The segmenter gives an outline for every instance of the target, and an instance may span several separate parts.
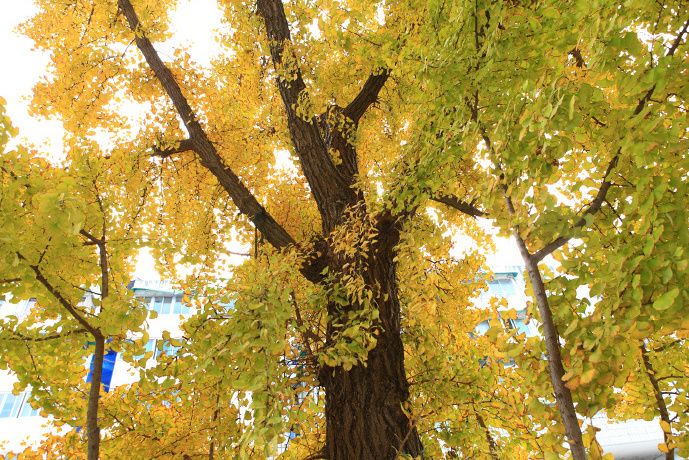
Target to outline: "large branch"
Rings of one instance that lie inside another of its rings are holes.
[[[12,340],[16,340],[28,342],[40,342],[53,340],[63,338],[72,335],[79,334],[83,334],[89,332],[85,329],[76,329],[65,332],[42,336],[36,337],[30,337],[16,331],[9,331],[17,338],[9,339]]]
[[[176,146],[170,147],[163,149],[157,146],[153,146],[153,156],[157,156],[162,158],[166,158],[176,154],[194,150],[194,142],[190,139],[185,139],[180,141]]]
[[[344,110],[344,114],[355,123],[358,123],[360,119],[369,107],[378,100],[378,96],[386,82],[390,74],[389,69],[384,69],[380,72],[371,74],[358,94]]]
[[[334,163],[330,155],[329,146],[321,135],[317,118],[308,114],[306,117],[297,113],[299,108],[307,106],[308,94],[297,59],[292,50],[289,26],[281,0],[257,0],[257,11],[264,20],[269,46],[274,67],[277,73],[277,85],[286,111],[291,139],[304,172],[325,224],[338,220],[345,204],[356,202],[355,192],[351,188],[354,178],[341,173]]]
[[[106,247],[105,234],[100,239],[97,238],[92,234],[84,229],[80,229],[80,234],[88,239],[92,243],[98,247],[99,255],[99,265],[101,272],[101,290],[100,295],[102,301],[109,296],[109,271],[107,259],[107,251]],[[103,230],[105,232],[105,224]]]
[[[221,185],[227,192],[241,213],[248,217],[271,245],[279,249],[294,244],[294,240],[280,224],[269,214],[232,170],[224,164],[223,160],[201,126],[195,113],[190,106],[181,89],[169,69],[162,61],[150,41],[143,33],[139,19],[130,1],[126,0],[118,0],[119,9],[124,13],[130,29],[134,32],[136,45],[142,53],[147,63],[165,90],[182,120],[189,134],[189,143],[185,143],[185,147],[191,146],[198,156],[201,162],[217,179]]]
[[[431,196],[431,200],[444,204],[461,212],[470,216],[475,217],[485,217],[488,215],[486,213],[478,208],[472,203],[468,203],[464,201],[453,195],[438,194],[440,195]]]
[[[622,153],[619,147],[617,151],[609,163],[603,177],[601,185],[594,199],[573,226],[574,229],[580,228],[586,226],[586,216],[596,214],[605,202],[606,196],[612,184],[609,179],[609,175],[616,166]],[[573,237],[571,235],[562,235],[558,237],[533,254],[533,258],[538,262],[548,255],[564,245]],[[673,57],[689,28],[689,18],[683,25],[666,53],[666,57]],[[638,116],[646,107],[656,89],[656,85],[653,85],[638,101],[631,118]]]
[[[571,228],[574,229],[583,228],[586,224],[586,216],[596,214],[602,207],[605,202],[606,196],[608,191],[613,184],[608,178],[612,170],[617,164],[620,152],[618,152],[609,163],[604,175],[602,182],[594,199]],[[537,263],[548,255],[564,245],[572,238],[572,234],[565,236],[560,236],[533,254],[532,256]]]
[[[79,312],[77,308],[72,305],[56,287],[54,287],[44,275],[38,266],[34,264],[30,264],[26,258],[21,253],[17,252],[17,257],[27,263],[34,273],[36,280],[43,285],[48,292],[65,308],[66,311],[90,333],[95,337],[102,337],[102,334],[99,329],[91,325]]]

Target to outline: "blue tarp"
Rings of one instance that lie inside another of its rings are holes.
[[[102,371],[102,375],[101,379],[105,392],[109,392],[111,382],[115,363],[117,356],[117,352],[110,350],[105,353]],[[87,374],[86,382],[90,382],[92,378],[93,368],[93,358],[91,364],[88,375]]]

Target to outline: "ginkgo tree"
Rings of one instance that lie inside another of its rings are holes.
[[[136,217],[127,213],[119,206],[124,188],[105,186],[127,177],[127,171],[109,168],[107,159],[92,155],[88,149],[95,145],[73,145],[68,167],[60,167],[24,148],[9,149],[7,143],[15,132],[5,117],[3,108],[0,138],[0,182],[0,216],[5,230],[0,241],[0,288],[2,295],[15,299],[34,298],[36,302],[26,318],[5,317],[0,326],[0,344],[4,367],[12,370],[18,379],[18,388],[30,386],[33,403],[39,405],[59,423],[85,427],[89,458],[98,458],[100,435],[98,412],[104,356],[108,346],[117,347],[128,331],[136,330],[146,316],[146,309],[134,308],[125,282],[131,269],[129,259],[136,254],[141,229]],[[85,383],[85,358],[92,354],[90,383]]]
[[[411,44],[411,52],[424,61],[418,74],[438,110],[428,112],[425,135],[419,136],[409,162],[420,181],[405,180],[398,195],[403,198],[415,189],[414,201],[426,197],[472,216],[492,217],[505,234],[513,238],[524,260],[541,323],[549,362],[550,381],[574,459],[586,456],[577,410],[588,417],[606,405],[614,381],[619,389],[622,376],[640,372],[634,358],[646,344],[637,342],[632,353],[611,346],[607,339],[628,340],[636,327],[644,328],[640,340],[649,340],[657,330],[670,335],[685,327],[676,315],[687,295],[683,281],[687,218],[681,203],[686,197],[686,40],[689,18],[681,3],[628,2],[623,5],[549,2],[520,6],[507,3],[470,2],[429,8],[428,31],[419,34],[418,44]],[[562,253],[563,279],[575,277],[573,281],[547,288],[543,269],[537,264],[576,236],[582,244]],[[601,303],[576,297],[577,287],[589,286],[591,296],[603,296]],[[658,407],[666,433],[669,415],[659,400]],[[658,256],[654,255],[658,241],[668,245]],[[650,273],[662,267],[662,275],[654,278]],[[559,336],[567,341],[564,350]]]
[[[182,52],[177,61],[165,64],[152,43],[166,36],[166,2],[76,2],[67,6],[51,1],[39,3],[40,12],[26,29],[39,47],[52,48],[54,79],[39,86],[35,102],[45,114],[59,114],[73,135],[87,135],[95,128],[113,129],[127,121],[114,115],[112,102],[128,93],[154,108],[136,143],[156,156],[171,159],[170,170],[180,161],[194,163],[179,173],[179,180],[168,191],[187,189],[189,193],[211,180],[275,250],[297,250],[302,276],[322,289],[322,302],[327,314],[325,348],[319,355],[318,383],[325,389],[326,451],[329,458],[391,458],[402,452],[416,457],[423,453],[420,439],[404,408],[410,393],[405,372],[397,278],[395,274],[395,250],[404,220],[377,206],[375,200],[367,202],[366,185],[362,184],[356,139],[357,128],[391,75],[383,62],[366,63],[359,71],[341,72],[363,57],[329,53],[321,46],[320,57],[333,59],[324,77],[333,79],[329,87],[341,94],[336,96],[325,87],[309,92],[306,86],[317,66],[323,66],[325,61],[302,62],[300,47],[318,46],[302,25],[292,33],[287,12],[280,1],[259,2],[256,6],[237,3],[224,4],[226,17],[236,30],[227,38],[228,48],[237,50],[215,65],[224,71],[206,76],[179,66],[189,59]],[[301,200],[312,201],[303,212],[307,227],[290,232],[283,215],[273,215],[259,200],[266,163],[268,150],[280,146],[291,149],[305,179],[300,188]],[[376,6],[363,6],[362,28],[377,34]],[[328,19],[337,29],[350,20],[335,13]],[[174,218],[188,220],[194,215],[190,207],[183,208]],[[253,145],[272,131],[274,140]],[[227,214],[210,217],[216,221],[227,220]],[[197,194],[213,193],[213,185]],[[136,44],[136,55],[128,44]],[[305,14],[297,9],[288,14]]]
[[[103,457],[117,458],[127,446],[139,445],[138,456],[268,457],[287,447],[284,458],[389,459],[400,457],[526,457],[562,454],[565,439],[575,459],[585,458],[590,436],[581,432],[576,412],[587,416],[624,398],[612,394],[611,375],[654,374],[660,393],[674,391],[675,378],[649,371],[667,334],[682,339],[679,312],[687,289],[681,278],[687,218],[677,209],[686,185],[686,21],[681,4],[566,2],[441,2],[297,1],[217,2],[225,28],[217,35],[221,53],[203,67],[182,47],[168,48],[169,20],[176,2],[141,0],[38,0],[38,12],[22,30],[50,55],[50,76],[35,87],[32,108],[37,115],[61,119],[69,147],[63,167],[44,168],[67,177],[81,173],[64,196],[85,207],[83,222],[74,235],[60,235],[61,244],[87,237],[59,254],[66,261],[73,246],[83,252],[122,242],[116,256],[119,280],[125,279],[129,254],[146,240],[167,274],[180,262],[195,267],[196,279],[180,283],[199,312],[184,325],[178,353],[141,372],[139,381],[102,400]],[[503,306],[494,302],[482,311],[471,305],[485,282],[481,267],[491,242],[474,217],[491,217],[504,234],[513,236],[524,258],[544,337],[526,340],[502,329]],[[98,316],[118,313],[103,335],[135,365],[142,344],[123,341],[144,320],[135,303],[109,300]],[[252,257],[220,288],[215,277],[232,243],[253,243]],[[635,354],[592,370],[598,350],[614,350],[612,337],[634,337]],[[453,232],[460,232],[477,246],[459,259],[450,257]],[[566,275],[549,281],[539,262],[555,252]],[[70,455],[80,449],[74,434],[44,445]],[[109,195],[105,207],[77,192],[93,175],[96,196]],[[638,251],[637,240],[651,241],[635,267],[616,255]],[[654,214],[633,213],[652,184]],[[610,306],[625,292],[634,302],[620,314]],[[493,326],[483,338],[473,334],[474,326],[490,316]],[[93,284],[87,269],[70,288]],[[577,298],[577,287],[591,286],[592,300]],[[668,435],[684,432],[679,419],[669,421]],[[633,319],[641,295],[645,318]],[[22,169],[20,160],[8,157],[8,169]],[[594,263],[607,271],[585,270]]]

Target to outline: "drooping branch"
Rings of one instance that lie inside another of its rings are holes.
[[[352,101],[344,110],[344,114],[356,124],[364,114],[368,108],[378,100],[378,96],[385,84],[390,74],[389,69],[382,69],[381,71],[370,75],[357,95]]]
[[[617,166],[622,151],[620,147],[610,161],[603,176],[601,184],[594,199],[578,220],[573,225],[572,229],[583,228],[586,224],[586,216],[594,214],[598,212],[606,201],[606,196],[613,183],[608,179],[612,171]],[[562,235],[558,237],[533,254],[535,261],[538,262],[551,253],[564,245],[572,238],[571,234],[567,235]],[[684,24],[675,38],[672,43],[666,54],[667,58],[673,56],[683,39],[689,28],[689,18]],[[656,85],[653,85],[639,100],[632,114],[632,118],[638,116],[646,107],[656,89]]]
[[[668,49],[666,56],[674,56],[674,54],[681,43],[685,35],[689,29],[689,19],[687,19],[680,30],[678,34],[675,38],[671,45]]]
[[[649,381],[653,389],[654,396],[656,401],[656,409],[658,410],[661,420],[667,424],[667,427],[670,427],[672,422],[658,381],[656,377],[656,372],[653,366],[646,347],[644,343],[642,343],[640,349],[644,366],[644,370]],[[674,460],[674,450],[672,447],[666,454],[666,460]],[[664,428],[663,430],[664,440],[667,446],[671,435]]]
[[[241,213],[247,217],[265,237],[270,244],[279,249],[295,244],[294,240],[280,224],[268,213],[234,172],[225,165],[222,158],[200,124],[196,115],[189,104],[182,91],[168,67],[164,64],[150,41],[143,32],[138,16],[129,0],[118,0],[118,6],[123,13],[130,28],[136,36],[135,42],[153,72],[172,102],[178,114],[181,118],[189,134],[189,142],[184,142],[184,147],[191,147],[197,155],[200,161],[216,178],[229,195]]]
[[[21,281],[21,278],[8,278],[6,279],[0,279],[0,284],[8,284],[15,283]]]
[[[572,227],[574,229],[585,227],[587,221],[586,217],[597,213],[606,201],[606,196],[612,184],[609,178],[610,174],[617,164],[619,160],[619,151],[609,163],[603,176],[602,182],[594,199],[587,208],[577,220]],[[533,254],[534,261],[538,262],[551,253],[566,244],[572,237],[571,235],[558,237]]]
[[[107,252],[105,238],[105,234],[101,239],[97,238],[84,229],[80,229],[80,234],[86,237],[87,239],[98,247],[99,255],[99,265],[101,273],[101,289],[100,296],[102,300],[109,296],[109,274],[107,258]]]
[[[87,333],[88,331],[85,329],[77,329],[69,331],[37,337],[31,337],[15,331],[10,331],[16,338],[8,340],[17,340],[27,342],[40,342],[47,341],[64,338],[68,336]]]

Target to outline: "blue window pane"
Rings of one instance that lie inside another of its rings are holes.
[[[150,352],[154,352],[155,348],[155,339],[151,339],[146,342],[144,350],[144,353],[135,356],[135,359],[138,360],[144,357],[145,354]],[[155,353],[152,354],[155,355]]]
[[[509,279],[503,279],[505,280],[501,280],[500,279],[503,290],[504,296],[509,297],[509,296],[513,296],[515,293],[515,286],[513,280]]]
[[[162,313],[163,305],[163,297],[155,297],[154,299],[153,310],[159,313]]]
[[[173,307],[173,311],[171,311],[175,314],[181,314],[182,312],[183,305],[182,304],[182,298],[178,296],[175,296],[174,299]]]
[[[0,408],[0,418],[15,417],[17,416],[20,408],[23,397],[23,395],[16,396],[10,393],[6,393],[0,397],[2,400]]]
[[[168,314],[172,313],[172,300],[173,298],[169,296],[165,296],[167,297],[162,297],[162,304],[160,312],[162,314]]]
[[[109,392],[111,382],[114,371],[115,364],[117,359],[117,352],[110,350],[105,354],[104,359],[102,373],[102,382],[105,392]]]
[[[508,297],[515,295],[516,291],[515,284],[512,279],[497,279],[489,282],[489,293],[493,296],[501,298]]]
[[[36,409],[32,408],[29,402],[29,397],[28,394],[22,406],[21,410],[19,414],[20,417],[28,417],[39,416],[39,409]]]
[[[502,288],[499,282],[495,281],[488,283],[488,292],[490,296],[501,298],[504,296],[502,290]]]
[[[155,339],[151,339],[146,343],[145,350],[147,352],[153,352],[155,349],[155,344],[156,340]]]
[[[179,347],[171,345],[168,341],[163,344],[163,348],[162,352],[169,356],[176,356],[179,349]]]
[[[530,332],[529,328],[524,319],[512,319],[514,320],[510,320],[510,325],[513,329],[517,329],[518,333],[521,334],[525,334],[527,337],[531,335]]]
[[[488,320],[485,320],[477,325],[475,329],[475,332],[479,335],[485,334],[488,329],[489,329],[490,325]]]

